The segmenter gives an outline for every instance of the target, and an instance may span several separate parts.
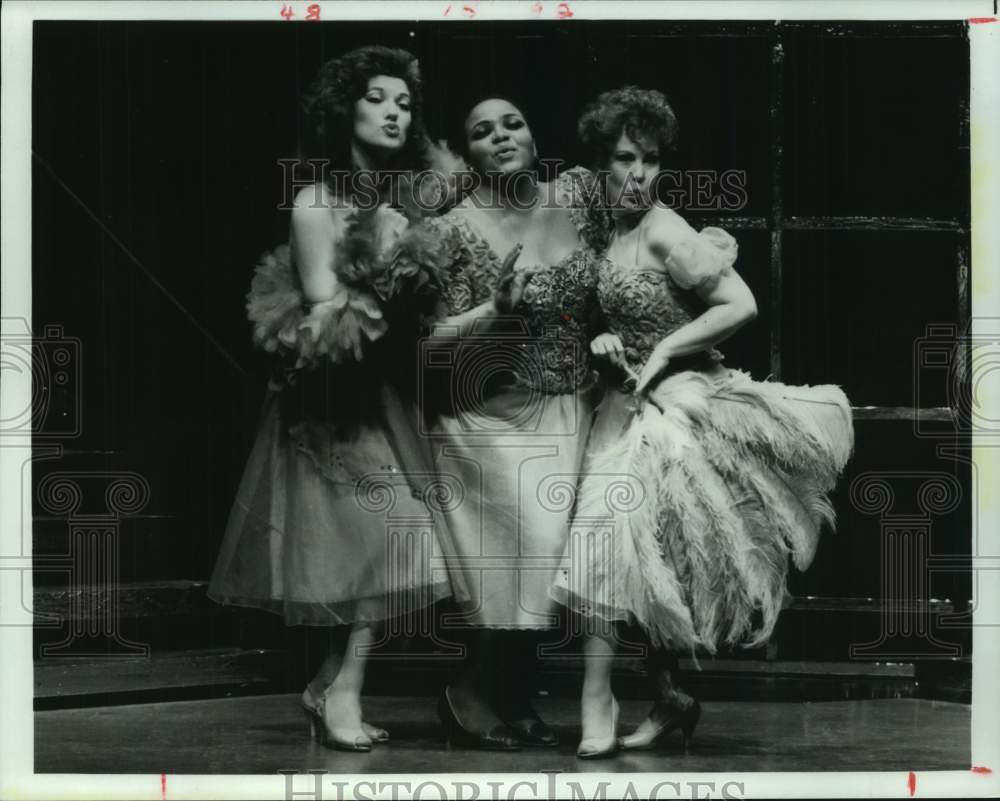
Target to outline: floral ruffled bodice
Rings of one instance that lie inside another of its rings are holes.
[[[491,345],[517,347],[523,356],[510,360],[515,385],[553,394],[575,392],[590,379],[589,343],[594,333],[590,324],[596,308],[596,254],[584,243],[555,264],[542,265],[517,262],[514,269],[534,271],[516,312],[522,324],[505,327],[502,332],[488,334]],[[424,221],[424,225],[435,233],[446,249],[448,266],[441,269],[442,294],[450,314],[461,314],[493,298],[504,258],[495,252],[481,233],[461,214],[453,211],[441,217]],[[578,201],[579,182],[589,173],[575,168],[562,174],[555,185],[584,242],[588,241],[584,227],[589,221]]]
[[[662,339],[699,316],[707,307],[693,290],[717,283],[723,272],[735,262],[737,251],[736,241],[719,228],[707,228],[687,242],[676,245],[662,270],[625,267],[603,256],[597,264],[597,296],[609,331],[619,336],[624,347],[625,358],[632,370],[639,371]],[[699,357],[702,362],[720,361],[723,356],[714,349]]]
[[[441,269],[442,295],[448,314],[461,314],[491,299],[499,278],[502,261],[493,251],[487,242],[469,222],[456,212],[452,211],[440,217],[423,220],[422,226],[440,241],[443,252],[443,265]]]
[[[593,336],[591,319],[596,306],[596,278],[594,253],[585,247],[580,247],[552,266],[526,265],[520,269],[535,269],[518,309],[531,340],[530,349],[531,357],[524,360],[524,368],[515,370],[517,384],[550,393],[574,392],[585,384],[590,376],[589,342]]]
[[[440,297],[440,281],[437,274],[442,254],[440,244],[418,225],[411,225],[400,231],[393,229],[387,206],[368,210],[353,209],[346,217],[346,232],[336,240],[330,271],[336,278],[331,297],[320,302],[307,303],[297,268],[294,241],[263,253],[255,269],[246,306],[256,345],[266,351],[283,355],[294,369],[311,368],[325,362],[340,364],[364,362],[373,344],[382,340],[391,327],[412,327],[410,318],[422,319],[436,316]]]

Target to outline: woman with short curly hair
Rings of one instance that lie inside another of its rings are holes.
[[[679,133],[678,121],[665,96],[659,91],[642,89],[632,86],[626,86],[619,90],[604,93],[594,102],[588,106],[578,122],[577,131],[588,165],[607,165],[623,134],[632,142],[642,138],[657,146],[657,153],[662,159],[675,148]]]
[[[800,570],[812,561],[821,527],[834,521],[828,497],[854,446],[851,411],[845,394],[837,386],[795,387],[751,380],[748,374],[724,368],[715,346],[756,316],[754,296],[734,268],[738,244],[727,232],[710,226],[699,232],[655,198],[656,179],[679,130],[675,116],[662,92],[630,86],[599,95],[579,119],[578,135],[604,177],[602,202],[596,210],[603,257],[597,265],[597,297],[608,328],[591,342],[591,353],[613,365],[618,374],[597,412],[588,446],[573,528],[584,532],[553,591],[565,604],[582,616],[611,622],[585,638],[586,663],[582,713],[588,756],[607,756],[622,748],[649,748],[679,728],[687,742],[699,718],[699,703],[676,686],[677,651],[763,644],[772,632],[784,600],[789,555]],[[609,685],[615,621],[639,622],[650,638],[648,667],[657,699],[647,719],[629,736],[616,740],[617,706]]]

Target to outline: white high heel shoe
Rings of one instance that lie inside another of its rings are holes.
[[[579,759],[593,759],[610,757],[617,753],[619,746],[617,732],[619,717],[619,707],[616,700],[612,695],[612,723],[609,735],[604,737],[589,737],[581,740],[576,753]]]

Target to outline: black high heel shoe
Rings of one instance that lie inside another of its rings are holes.
[[[624,750],[649,750],[663,744],[671,732],[680,729],[682,734],[682,744],[684,751],[688,751],[689,744],[701,713],[700,703],[695,699],[689,707],[682,709],[674,704],[670,705],[662,722],[643,732],[637,730],[631,734],[619,739],[619,746]],[[658,708],[663,710],[664,704],[658,701],[646,720],[662,717],[654,714]]]
[[[560,741],[556,732],[544,722],[528,702],[524,702],[516,707],[510,706],[503,708],[500,716],[504,723],[512,730],[519,741],[524,745],[536,747],[557,747]]]
[[[669,651],[651,646],[647,654],[647,673],[654,687],[656,701],[646,720],[633,733],[618,740],[623,750],[644,750],[651,749],[664,742],[669,734],[677,729],[681,729],[683,747],[686,752],[701,714],[700,702],[681,691],[676,684],[676,677],[679,667],[677,655]]]
[[[515,734],[523,746],[548,748],[557,747],[560,741],[556,732],[544,722],[533,707],[530,700],[532,696],[531,684],[538,667],[538,650],[541,639],[537,631],[506,632],[499,654],[499,668],[493,675],[494,679],[490,692],[493,707],[499,717]]]
[[[506,721],[507,725],[523,745],[539,747],[557,747],[560,741],[556,732],[539,718],[532,719],[528,718],[522,720]]]
[[[439,700],[437,709],[438,715],[445,730],[449,745],[459,747],[480,750],[507,751],[520,751],[520,743],[513,729],[505,724],[498,724],[486,731],[477,732],[466,729],[461,723],[455,713],[446,687]]]

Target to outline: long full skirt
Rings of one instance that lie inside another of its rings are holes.
[[[283,410],[282,390],[272,390],[266,399],[257,436],[239,486],[207,594],[218,602],[256,607],[283,615],[287,624],[331,625],[384,620],[421,609],[452,593],[447,573],[440,565],[434,517],[421,492],[413,490],[386,433],[393,420],[352,425],[348,435],[334,424],[290,418]],[[388,410],[403,408],[396,398]]]
[[[633,398],[613,389],[607,394],[596,415],[571,533],[551,595],[579,614],[640,623],[657,645],[683,650],[715,652],[720,645],[759,645],[770,637],[787,594],[786,583],[789,561],[804,570],[814,557],[821,529],[834,524],[834,512],[828,497],[853,449],[853,427],[849,402],[838,386],[789,386],[776,382],[756,382],[744,373],[717,366],[707,370],[678,372],[658,384],[649,401],[637,404]]]
[[[508,629],[545,629],[556,625],[558,609],[549,591],[562,557],[593,408],[588,393],[547,394],[511,386],[490,397],[479,410],[441,417],[434,433],[435,460],[440,481],[452,488],[447,513],[452,546],[446,558],[455,586],[463,586],[469,594],[460,617],[463,624]]]

